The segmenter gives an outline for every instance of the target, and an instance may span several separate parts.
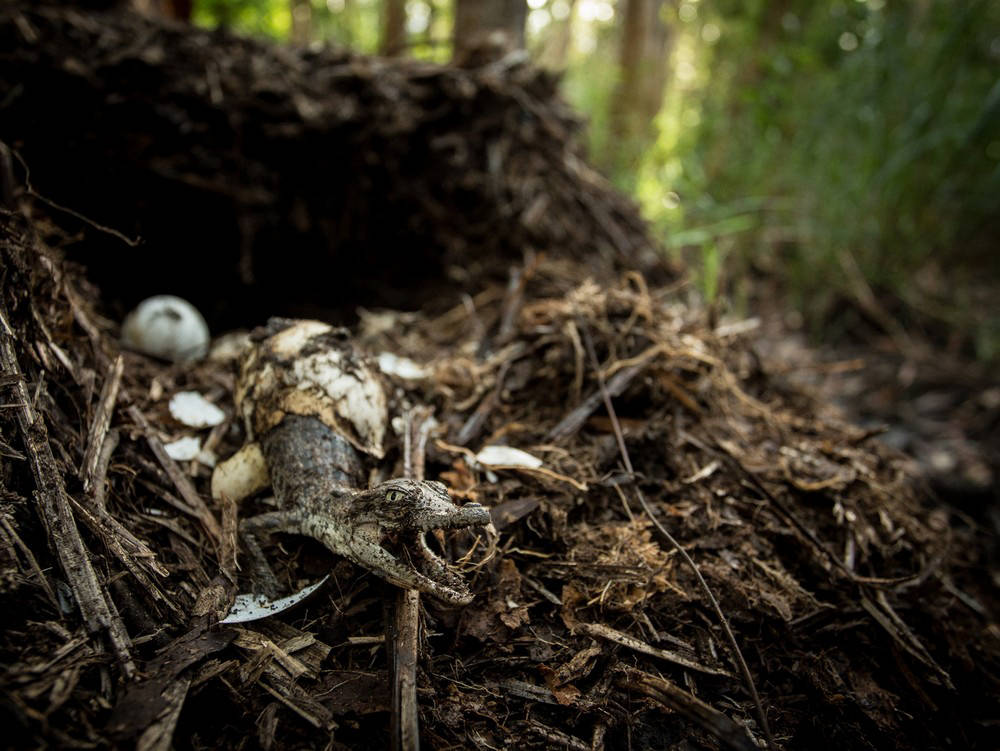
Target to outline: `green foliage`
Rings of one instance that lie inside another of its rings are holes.
[[[380,40],[382,0],[311,0],[311,38],[316,41],[330,42],[373,55],[378,49]],[[196,24],[212,28],[221,27],[256,36],[267,36],[283,41],[288,40],[291,30],[291,0],[195,0],[193,18]],[[453,0],[408,0],[407,7],[411,46],[408,51],[413,57],[445,63],[451,56],[451,28],[453,20]]]
[[[999,277],[1000,257],[994,250],[1000,217],[1000,4],[983,0],[961,3],[936,0],[908,3],[855,0],[696,3],[686,0],[678,8],[675,78],[661,117],[659,138],[642,165],[637,192],[647,214],[671,237],[670,246],[695,246],[716,254],[715,243],[738,249],[745,264],[761,265],[784,277],[807,311],[823,318],[848,284],[841,265],[849,253],[871,285],[923,311],[929,310],[927,293],[953,302],[936,306],[936,316],[950,324],[989,329],[984,310],[961,306],[949,289],[929,290],[917,282],[916,271],[933,266],[957,284],[956,268]],[[998,347],[976,332],[982,354]]]
[[[608,143],[610,135],[610,109],[613,94],[619,79],[618,65],[609,64],[607,60],[617,60],[618,54],[616,49],[619,37],[612,22],[595,22],[587,31],[586,45],[576,49],[570,57],[563,79],[563,93],[586,118],[588,125],[586,133],[589,153],[598,161],[604,161],[602,157],[609,152]],[[622,180],[618,179],[619,186],[623,187]],[[627,178],[627,176],[613,176],[617,178]]]
[[[291,25],[290,7],[287,0],[196,0],[193,12],[193,19],[196,24],[212,27],[220,26],[237,30],[245,33],[282,39],[287,38]]]
[[[444,63],[450,60],[452,51],[451,39],[454,16],[454,0],[408,0],[407,5],[408,26],[410,47],[408,52],[412,57],[433,62]]]
[[[194,23],[209,27],[225,27],[247,34],[272,37],[283,41],[288,39],[291,29],[291,4],[289,0],[194,0]],[[312,39],[332,42],[370,53],[377,49],[379,34],[379,12],[381,3],[377,0],[311,0]]]

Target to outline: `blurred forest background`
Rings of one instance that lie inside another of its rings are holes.
[[[1000,2],[983,0],[425,0],[147,0],[161,10],[206,27],[221,27],[298,44],[336,43],[363,52],[446,62],[470,52],[486,32],[501,32],[511,49],[523,48],[537,63],[561,74],[563,93],[587,121],[586,137],[592,161],[638,202],[668,251],[685,259],[707,298],[750,313],[763,301],[778,299],[792,311],[790,321],[834,340],[863,330],[889,335],[898,343],[915,335],[953,352],[987,361],[1000,359],[1000,252]]]

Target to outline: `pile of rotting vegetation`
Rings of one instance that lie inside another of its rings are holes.
[[[437,421],[426,446],[426,476],[446,482],[455,496],[488,504],[498,533],[492,558],[472,532],[454,532],[439,540],[476,592],[471,605],[454,609],[423,597],[417,691],[424,748],[751,749],[766,743],[765,715],[774,749],[996,748],[998,744],[996,599],[974,530],[921,498],[893,453],[800,393],[778,391],[741,326],[710,327],[702,310],[683,304],[683,289],[649,289],[636,273],[605,284],[582,279],[574,265],[542,260],[521,267],[512,284],[486,287],[467,304],[443,314],[368,312],[354,334],[368,350],[407,359],[408,380],[388,375],[396,412],[426,407]],[[2,485],[0,605],[4,735],[10,747],[126,745],[149,748],[386,748],[389,699],[383,611],[394,589],[306,539],[279,535],[265,552],[289,589],[332,575],[305,603],[271,618],[235,626],[217,624],[235,593],[249,587],[236,534],[238,518],[267,505],[260,497],[240,506],[211,502],[207,465],[173,461],[163,444],[193,432],[220,458],[241,445],[243,427],[234,415],[232,362],[167,365],[117,348],[118,328],[98,313],[101,293],[42,242],[58,236],[35,208],[35,226],[21,213],[2,214]],[[195,390],[223,408],[226,420],[212,430],[194,431],[173,420],[166,403],[179,390]],[[506,466],[489,466],[480,451],[487,446],[515,447],[540,461],[509,454]],[[400,445],[382,462],[385,473],[400,473]]]
[[[300,49],[158,21],[127,12],[86,13],[63,2],[28,0],[0,4],[0,138],[19,153],[39,194],[142,242],[143,254],[113,238],[93,237],[85,255],[75,246],[66,250],[88,264],[89,277],[104,288],[118,287],[127,307],[166,288],[194,302],[216,326],[237,327],[266,292],[273,315],[304,315],[316,309],[377,303],[399,308],[457,298],[459,290],[501,277],[526,248],[564,254],[602,274],[612,267],[646,267],[657,255],[634,206],[585,163],[578,137],[581,122],[558,96],[555,77],[528,64],[523,51],[463,69],[404,59],[372,58],[328,47]]]

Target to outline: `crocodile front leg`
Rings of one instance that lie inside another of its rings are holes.
[[[302,535],[303,514],[300,510],[267,512],[240,521],[240,535],[249,558],[254,580],[257,582],[257,590],[272,600],[277,599],[281,589],[276,576],[261,548],[259,537],[275,532],[283,532]]]

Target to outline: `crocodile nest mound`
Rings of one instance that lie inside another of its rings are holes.
[[[700,579],[714,595],[747,665],[777,748],[929,748],[961,735],[968,747],[990,748],[987,723],[995,716],[996,634],[988,613],[994,603],[974,529],[921,497],[896,454],[771,376],[740,325],[712,327],[678,289],[650,290],[635,273],[609,285],[572,281],[572,269],[544,261],[519,270],[519,283],[484,288],[471,302],[437,316],[383,311],[365,313],[355,335],[373,353],[388,353],[396,410],[422,409],[436,417],[426,445],[426,477],[446,481],[455,496],[489,505],[498,536],[492,558],[466,533],[442,539],[477,594],[471,606],[452,610],[424,597],[418,691],[422,736],[427,747],[502,747],[511,736],[527,748],[753,748],[763,729],[725,628]],[[232,363],[164,364],[117,348],[117,328],[94,311],[99,292],[40,239],[52,226],[6,212],[0,246],[5,272],[3,295],[2,583],[5,714],[14,745],[87,746],[140,738],[142,747],[241,747],[250,727],[264,747],[384,748],[389,695],[382,613],[391,588],[307,540],[284,536],[268,555],[291,589],[331,574],[331,580],[303,604],[278,616],[233,627],[215,623],[247,579],[238,569],[237,519],[245,509],[210,502],[209,469],[202,461],[173,461],[163,444],[194,434],[217,457],[231,454],[244,440],[231,400]],[[178,391],[198,391],[223,409],[225,421],[210,430],[194,431],[173,419],[167,405]],[[401,471],[399,444],[386,456],[388,471]]]
[[[61,84],[110,96],[130,79],[112,77],[117,63],[142,79],[159,71],[154,44],[184,45],[187,65],[260,54],[308,79],[309,55],[320,55],[329,85],[355,104],[335,131],[336,97],[319,104],[267,89],[243,100],[271,103],[241,124],[244,139],[275,138],[291,163],[317,148],[352,153],[351,138],[377,138],[386,150],[384,163],[346,165],[354,182],[388,181],[367,207],[329,220],[354,241],[365,233],[411,232],[424,250],[439,242],[440,258],[486,242],[482,257],[495,265],[470,274],[468,295],[450,294],[415,312],[375,306],[359,311],[350,331],[383,369],[397,426],[421,420],[419,464],[458,499],[475,500],[491,509],[491,534],[457,529],[430,541],[461,569],[476,598],[464,608],[421,597],[416,689],[422,743],[427,748],[875,749],[998,747],[998,601],[982,532],[965,517],[933,502],[907,472],[905,460],[781,377],[758,356],[749,322],[719,322],[692,300],[684,282],[624,269],[638,259],[625,256],[598,266],[580,263],[589,242],[599,249],[629,237],[631,251],[652,246],[629,205],[578,164],[578,172],[558,172],[573,152],[559,144],[559,161],[535,141],[561,104],[542,105],[530,69],[456,71],[331,56],[333,53],[291,54],[227,36],[173,30],[121,39],[134,18],[97,19],[47,7],[0,11],[0,80],[23,55],[54,75],[59,45],[78,45],[63,55]],[[314,542],[277,534],[264,552],[288,592],[330,578],[300,604],[273,617],[235,625],[219,623],[237,594],[253,585],[237,533],[240,518],[268,509],[266,492],[239,504],[211,499],[209,466],[244,443],[232,400],[235,368],[220,346],[197,364],[166,364],[119,347],[119,316],[137,293],[97,260],[122,242],[108,227],[139,232],[154,249],[179,240],[162,207],[137,207],[135,227],[113,223],[139,204],[140,186],[192,212],[215,190],[227,213],[213,216],[204,236],[189,224],[189,245],[219,243],[220,290],[237,290],[242,259],[274,264],[273,234],[335,202],[318,183],[296,194],[284,181],[302,174],[291,166],[255,183],[267,194],[262,214],[249,209],[243,187],[196,173],[212,160],[221,165],[232,155],[212,140],[232,125],[221,113],[252,84],[221,64],[181,114],[135,103],[132,143],[148,146],[72,213],[51,204],[72,179],[61,144],[25,132],[15,153],[0,149],[6,209],[0,209],[0,643],[6,744],[12,747],[388,748],[393,703],[387,606],[395,590]],[[205,311],[218,322],[238,317],[243,329],[295,310],[288,278],[258,274],[246,281],[257,307]],[[378,97],[435,100],[442,119],[475,116],[454,140],[411,129],[403,107],[391,122]],[[169,408],[178,392],[195,392],[222,411],[214,427],[190,428]],[[468,145],[525,140],[486,186]],[[189,144],[159,142],[160,127],[198,111],[206,126]],[[475,130],[489,117],[477,96],[519,103],[522,120],[496,119],[494,141]],[[373,471],[401,476],[409,451],[400,430]],[[285,141],[268,113],[300,118],[311,135],[308,147]],[[302,305],[333,319],[354,309],[313,298],[306,283]],[[378,210],[413,211],[411,226],[379,225]],[[404,179],[399,139],[421,139]],[[25,123],[31,86],[5,100]],[[195,458],[172,459],[177,439],[197,439]],[[94,158],[111,141],[81,141],[79,160]],[[91,75],[90,60],[119,44],[119,56]],[[202,149],[183,170],[175,158],[195,143]],[[247,173],[279,163],[247,161]]]
[[[112,236],[93,236],[84,256],[91,279],[105,289],[117,288],[127,306],[167,289],[190,300],[222,329],[242,326],[266,294],[271,315],[312,316],[315,309],[377,303],[399,308],[434,302],[450,291],[505,276],[509,258],[519,258],[525,248],[571,255],[598,274],[616,266],[648,266],[657,255],[634,206],[585,163],[576,139],[580,123],[556,94],[556,79],[513,56],[471,69],[366,57],[328,48],[295,50],[219,33],[194,30],[121,13],[85,14],[48,2],[29,1],[0,6],[0,90],[4,91],[0,135],[30,167],[30,182],[43,196],[144,244],[142,254]]]

